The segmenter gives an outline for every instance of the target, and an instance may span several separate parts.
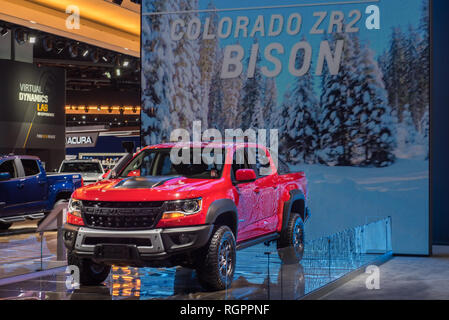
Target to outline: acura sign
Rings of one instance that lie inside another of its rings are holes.
[[[98,137],[98,133],[75,133],[73,134],[66,134],[66,148],[80,148],[91,147],[95,147],[97,142]]]

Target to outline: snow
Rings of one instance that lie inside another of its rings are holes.
[[[306,240],[312,240],[353,227],[391,216],[393,229],[392,234],[393,249],[395,253],[408,254],[426,254],[427,250],[429,223],[428,218],[429,214],[428,210],[429,163],[420,157],[409,159],[398,159],[394,165],[384,168],[330,167],[319,165],[304,165],[292,166],[293,171],[305,171],[308,182],[308,202],[312,216],[306,226]]]

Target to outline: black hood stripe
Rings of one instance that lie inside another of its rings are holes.
[[[148,189],[157,187],[161,185],[170,180],[176,179],[180,177],[168,177],[156,176],[152,176],[150,177],[133,177],[127,178],[119,182],[114,188],[137,189]]]

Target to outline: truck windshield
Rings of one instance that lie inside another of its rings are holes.
[[[62,166],[60,172],[69,173],[103,173],[102,171],[99,163],[76,162],[64,162]]]
[[[215,152],[212,150],[207,150],[207,157],[215,160],[205,162],[202,156],[200,160],[202,162],[198,164],[193,164],[194,155],[201,155],[205,149],[197,148],[186,148],[189,150],[183,149],[189,161],[184,161],[180,164],[177,160],[172,162],[171,153],[171,149],[161,149],[145,150],[135,157],[122,171],[119,176],[121,178],[132,176],[180,176],[195,179],[216,179],[220,178],[224,167],[225,149],[220,149],[221,152]],[[179,156],[182,155],[180,151]]]

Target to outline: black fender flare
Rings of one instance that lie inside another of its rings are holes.
[[[301,219],[302,219],[304,223],[307,219],[308,215],[306,205],[306,200],[304,195],[302,191],[297,189],[296,189],[289,191],[290,195],[290,199],[284,203],[283,209],[282,230],[283,232],[286,228],[290,217],[290,215],[294,201],[301,200],[304,202],[304,208],[302,208],[303,212],[299,212],[301,215]]]
[[[231,213],[233,217],[233,231],[235,231],[235,235],[237,235],[238,227],[238,213],[237,208],[233,200],[229,199],[220,199],[212,202],[208,209],[205,224],[214,224],[220,215],[227,213]]]

